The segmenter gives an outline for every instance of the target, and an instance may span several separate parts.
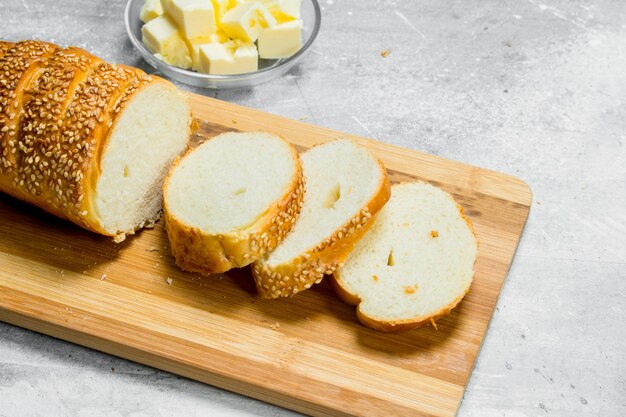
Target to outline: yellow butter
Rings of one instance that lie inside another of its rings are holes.
[[[301,0],[247,0],[250,1],[260,1],[267,9],[277,21],[279,23],[283,23],[294,20],[300,19],[301,15],[300,11],[301,9]]]
[[[258,55],[257,50],[254,44],[249,43],[238,46],[236,42],[231,41],[226,43],[220,43],[206,44],[199,47],[199,58],[200,60],[199,71],[208,74],[237,74],[256,71],[258,67]]]
[[[140,18],[142,22],[146,23],[155,18],[163,14],[162,4],[160,0],[146,0],[140,11]]]
[[[178,26],[186,39],[191,40],[209,37],[217,29],[213,4],[211,0],[162,0],[162,5],[164,10],[174,21]]]
[[[165,15],[160,16],[151,20],[142,27],[142,39],[147,48],[154,54],[158,54],[162,56],[162,60],[172,65],[185,69],[190,68],[192,62],[187,45],[180,32],[172,20]]]
[[[252,43],[256,41],[261,31],[266,28],[276,26],[276,20],[263,5],[257,2],[255,3],[242,3],[235,6],[223,15],[220,22],[220,26],[225,33],[232,38],[241,40],[248,43]]]
[[[191,54],[192,64],[192,69],[198,71],[200,67],[200,57],[199,53],[200,47],[207,44],[218,43],[225,43],[229,41],[229,37],[225,33],[218,29],[215,33],[211,34],[208,39],[204,39],[188,42],[189,48]]]
[[[217,21],[219,26],[219,21],[221,18],[233,5],[231,0],[212,0],[215,13],[216,20]]]
[[[264,29],[260,34],[258,40],[258,53],[261,58],[270,59],[286,58],[291,56],[300,50],[302,46],[302,39],[301,32],[303,23],[300,19],[288,22],[279,24],[271,28]]]

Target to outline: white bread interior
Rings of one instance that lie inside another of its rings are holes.
[[[339,295],[351,304],[358,304],[358,316],[363,323],[377,330],[388,331],[406,330],[429,322],[447,313],[457,305],[470,288],[474,272],[473,268],[477,252],[477,242],[470,223],[452,197],[440,189],[421,182],[400,184],[392,187],[392,196],[388,204],[383,208],[372,226],[335,274]]]
[[[156,82],[147,85],[133,95],[113,124],[100,160],[100,173],[95,188],[94,207],[104,230],[111,235],[118,235],[141,228],[158,219],[161,210],[163,181],[168,169],[177,155],[185,150],[189,135],[190,111],[185,97],[170,84],[162,82]]]
[[[224,234],[248,227],[291,187],[299,165],[298,160],[293,158],[292,149],[286,142],[276,136],[259,132],[251,133],[230,133],[222,134],[206,142],[184,157],[172,173],[168,186],[167,201],[168,208],[180,221],[193,226],[204,232],[213,234],[220,233]]]

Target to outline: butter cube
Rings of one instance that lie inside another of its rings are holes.
[[[143,42],[152,53],[162,55],[163,61],[181,68],[186,69],[191,68],[191,59],[187,45],[175,24],[165,15],[160,16],[151,20],[142,27],[142,36]]]
[[[146,0],[140,11],[140,18],[142,22],[146,23],[155,18],[163,14],[162,4],[160,0]]]
[[[252,72],[258,70],[258,53],[257,49],[255,45],[251,43],[244,43],[236,48],[234,52],[234,59],[238,68],[238,71],[232,73],[237,73]]]
[[[294,20],[300,19],[301,15],[300,11],[301,9],[301,0],[254,0],[261,2],[279,23],[283,23]]]
[[[171,16],[183,33],[186,39],[193,40],[200,38],[206,38],[216,31],[216,26],[215,15],[212,0],[162,0],[162,5],[165,12]]]
[[[285,23],[281,23],[271,28],[264,29],[260,34],[258,40],[258,52],[260,57],[266,59],[276,59],[289,57],[299,51],[302,46],[301,30],[303,25],[302,20],[296,20]]]
[[[189,49],[191,53],[192,65],[193,70],[199,71],[200,67],[200,47],[207,44],[218,43],[225,43],[229,41],[229,37],[225,33],[218,29],[215,33],[211,34],[208,39],[202,39],[188,42],[189,46]]]
[[[256,71],[258,67],[258,55],[255,45],[250,43],[237,46],[235,42],[229,42],[227,43],[217,43],[202,45],[199,50],[200,60],[200,72],[211,74],[237,74]]]
[[[263,5],[256,3],[242,3],[237,5],[224,14],[220,22],[220,26],[225,33],[232,38],[241,40],[248,43],[253,43],[258,37],[261,31],[265,28],[276,26],[276,20]]]

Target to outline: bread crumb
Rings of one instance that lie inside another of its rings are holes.
[[[302,116],[301,116],[297,119],[302,120],[307,120],[308,118],[308,116],[304,115]]]
[[[384,50],[380,53],[381,57],[385,58],[389,56],[390,52],[389,50]]]
[[[279,328],[280,326],[281,325],[277,322],[276,322],[272,324],[271,323],[269,327],[273,330],[275,330]]]
[[[233,124],[237,124],[238,123],[237,120],[233,119],[231,120]]]
[[[378,278],[379,279],[377,275],[373,275],[372,277],[375,282],[378,282]]]
[[[171,286],[173,282],[173,280],[169,277],[167,277],[166,280],[167,285],[170,285]]]
[[[151,246],[146,250],[149,252],[158,252],[159,250],[160,249],[155,246]]]
[[[310,319],[307,315],[305,318],[305,320],[310,321]]]
[[[438,326],[437,326],[435,321],[431,316],[430,321],[431,325],[433,326],[436,331],[438,331]]]
[[[432,238],[437,238],[439,235],[438,231],[434,230],[431,230],[430,234]]]
[[[101,276],[101,280],[106,280],[107,278],[107,274],[102,274]]]

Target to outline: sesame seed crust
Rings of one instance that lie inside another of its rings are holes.
[[[4,56],[7,51],[14,45],[12,42],[2,41],[0,41],[0,59]]]
[[[106,232],[100,222],[100,217],[93,208],[94,187],[100,174],[100,157],[107,144],[109,135],[118,117],[137,92],[153,82],[162,82],[174,88],[169,82],[147,75],[142,71],[131,67],[111,65],[79,48],[71,47],[64,49],[46,42],[24,41],[13,44],[0,41],[0,191],[37,206],[55,215],[69,220],[87,229],[106,235],[112,235],[117,242],[135,230],[114,233]],[[146,220],[136,228],[152,226],[161,214]]]
[[[164,199],[164,208],[166,227],[172,253],[175,258],[177,264],[182,270],[204,274],[213,274],[225,272],[234,268],[240,268],[250,264],[271,251],[281,242],[293,226],[302,208],[305,189],[305,181],[299,156],[294,147],[289,145],[291,151],[297,167],[290,185],[280,199],[251,225],[245,229],[225,234],[210,234],[186,224],[176,217],[167,207],[167,198]],[[163,188],[165,196],[171,176],[181,159],[177,159],[171,168]]]
[[[24,113],[20,121],[18,148],[16,155],[15,170],[13,177],[13,185],[26,190],[32,200],[41,199],[45,200],[49,209],[55,214],[67,218],[71,218],[76,208],[72,198],[78,191],[78,181],[82,178],[75,164],[77,156],[72,153],[73,143],[81,139],[64,135],[65,112],[72,102],[76,88],[101,61],[77,48],[68,48],[57,51],[48,61],[37,81],[28,93],[29,99],[24,102],[23,109]]]
[[[390,198],[391,188],[387,173],[382,163],[378,161],[381,177],[380,186],[374,195],[361,210],[328,237],[297,257],[281,265],[271,266],[267,263],[267,256],[262,258],[253,264],[252,271],[257,289],[262,298],[270,299],[284,297],[290,297],[309,288],[313,285],[321,282],[325,275],[332,274],[338,269],[357,243],[373,223],[373,219]]]
[[[0,61],[0,182],[11,182],[10,174],[13,172],[19,146],[19,123],[24,113],[23,104],[28,98],[31,87],[38,79],[43,67],[51,56],[60,49],[56,46],[48,43],[35,41],[23,41],[15,44],[6,50]]]

